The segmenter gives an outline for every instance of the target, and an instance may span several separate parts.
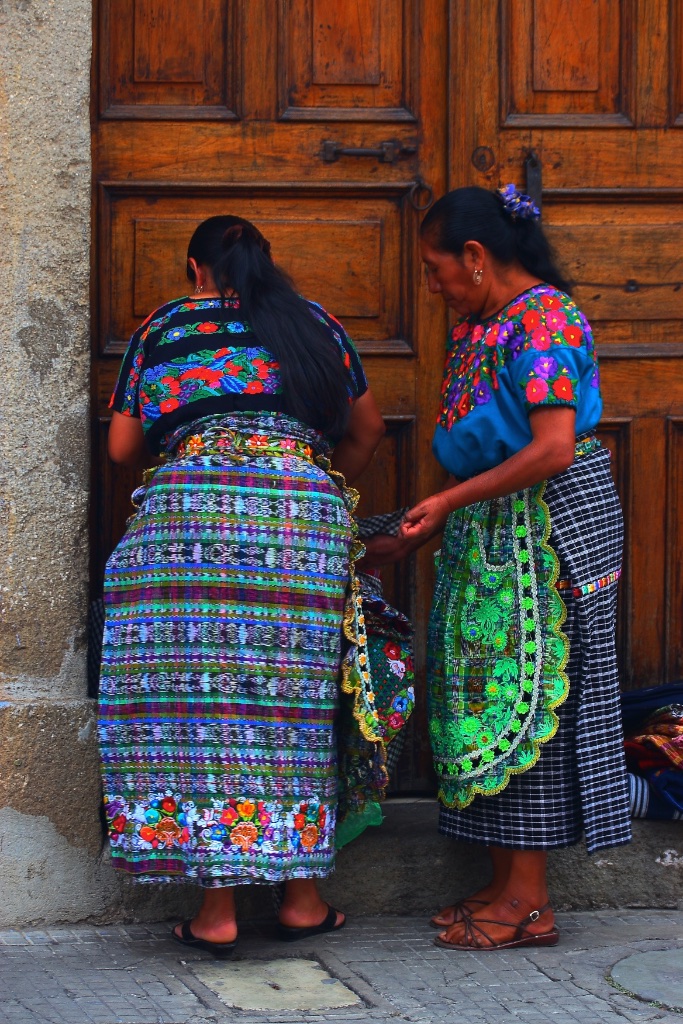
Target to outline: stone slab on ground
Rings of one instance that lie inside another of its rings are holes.
[[[615,965],[611,973],[611,978],[621,989],[649,1003],[659,1004],[669,1009],[683,1013],[683,948],[672,950],[654,950],[647,952],[634,954]]]
[[[270,960],[236,960],[230,963],[220,962],[196,964],[193,968],[193,974],[228,1006],[234,1009],[264,1011],[300,1010],[328,1010],[352,1006],[358,1008],[362,1006],[360,997],[327,972],[319,962],[292,956]]]
[[[636,999],[609,983],[613,966],[638,953],[683,949],[683,911],[607,911],[558,914],[562,942],[554,948],[513,950],[502,953],[453,953],[433,946],[434,933],[422,917],[382,917],[351,919],[345,929],[296,944],[295,949],[275,941],[271,927],[243,924],[236,961],[225,964],[192,949],[181,949],[169,939],[169,925],[50,928],[42,930],[0,932],[0,1024],[264,1024],[303,1024],[307,1022],[405,1021],[409,1024],[533,1024],[550,1021],[554,1024],[681,1024],[681,1015]],[[227,985],[236,964],[262,965],[265,975],[273,962],[311,960],[358,997],[356,1005],[334,1009],[260,1011],[232,1009],[216,994],[216,979],[222,977]]]

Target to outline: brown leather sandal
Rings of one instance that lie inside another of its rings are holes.
[[[516,925],[506,922],[484,919],[475,921],[470,916],[463,918],[464,934],[462,943],[450,943],[438,937],[434,940],[436,946],[449,950],[472,951],[504,950],[523,947],[538,946],[555,946],[559,940],[559,931],[555,926],[547,932],[535,934],[529,931],[525,926],[529,923],[537,921],[552,906],[548,903],[541,908],[533,911]],[[513,940],[505,942],[494,942],[481,925],[490,924],[515,929]],[[483,946],[479,940],[479,935],[488,943]]]
[[[439,912],[440,914],[451,908],[455,911],[454,920],[449,924],[437,923],[435,919],[436,915],[430,919],[429,923],[431,927],[442,930],[460,922],[470,916],[469,905],[479,904],[483,906],[487,905],[487,901],[471,898],[463,898],[444,908],[444,910]]]

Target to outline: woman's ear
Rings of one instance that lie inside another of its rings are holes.
[[[202,283],[199,280],[199,265],[194,257],[189,257],[187,261],[187,278],[195,285]]]
[[[470,240],[464,244],[462,257],[464,263],[467,267],[476,266],[481,267],[485,260],[485,249],[478,241]]]

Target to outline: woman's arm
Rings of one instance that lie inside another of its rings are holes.
[[[407,513],[399,535],[407,540],[417,541],[417,546],[427,541],[442,529],[450,512],[478,501],[504,496],[532,486],[567,469],[574,460],[575,436],[575,409],[566,407],[548,407],[534,410],[529,417],[533,441],[499,465],[422,501]]]
[[[344,475],[347,483],[351,483],[358,478],[369,464],[380,441],[386,430],[385,424],[370,390],[368,390],[354,403],[346,432],[335,448],[331,458],[332,468]]]
[[[141,420],[135,417],[124,415],[114,410],[108,436],[108,450],[109,456],[115,463],[131,467],[136,466],[147,453]]]

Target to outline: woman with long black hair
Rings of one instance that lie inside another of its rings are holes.
[[[355,351],[340,324],[319,306],[300,297],[271,257],[269,244],[255,226],[240,217],[222,216],[203,221],[189,241],[187,270],[195,295],[170,301],[152,313],[132,337],[113,397],[109,452],[115,462],[134,465],[146,450],[165,459],[133,496],[137,509],[107,565],[105,584],[106,623],[103,648],[100,731],[105,798],[114,866],[142,882],[190,882],[204,887],[200,914],[173,929],[174,939],[224,956],[231,953],[237,937],[233,886],[255,882],[286,882],[278,929],[282,939],[292,939],[340,927],[345,917],[322,902],[314,881],[333,870],[337,795],[335,719],[341,687],[351,698],[367,739],[372,739],[372,694],[364,667],[363,633],[352,566],[360,548],[351,516],[356,496],[347,486],[367,465],[385,429]]]

